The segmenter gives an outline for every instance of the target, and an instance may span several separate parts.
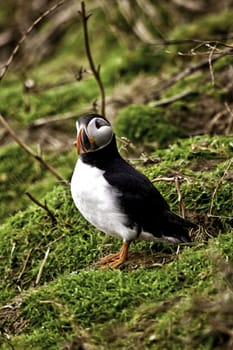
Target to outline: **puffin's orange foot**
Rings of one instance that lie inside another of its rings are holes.
[[[104,266],[101,266],[101,270],[102,268],[103,270],[109,267],[110,268],[115,268],[119,266],[124,263],[127,259],[127,256],[130,242],[124,242],[120,252],[114,254],[110,254],[107,256],[101,259],[96,263]]]
[[[116,260],[117,259],[119,258],[120,254],[120,252],[118,252],[116,253],[110,254],[103,258],[101,258],[98,262],[97,260],[97,264],[104,265]]]

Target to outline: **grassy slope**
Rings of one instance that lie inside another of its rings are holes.
[[[228,302],[221,296],[222,291],[231,298],[232,292],[224,271],[230,268],[229,262],[233,262],[232,245],[232,231],[229,225],[229,220],[225,220],[221,235],[210,239],[208,243],[200,242],[186,248],[176,257],[174,249],[146,243],[139,243],[132,246],[132,253],[141,252],[136,264],[129,264],[121,271],[99,271],[94,264],[97,258],[110,251],[119,250],[120,242],[116,239],[105,237],[84,221],[75,209],[70,196],[69,189],[59,186],[47,195],[46,202],[55,215],[57,223],[53,223],[45,211],[34,206],[24,212],[20,212],[1,226],[1,275],[5,277],[1,282],[1,304],[10,307],[12,302],[16,316],[2,324],[5,332],[10,334],[15,327],[18,335],[12,338],[12,344],[18,349],[22,349],[26,346],[33,349],[57,349],[64,341],[88,328],[90,334],[85,339],[107,349],[110,342],[113,348],[132,348],[136,344],[150,348],[172,348],[171,344],[175,342],[175,348],[190,346],[195,341],[200,350],[203,338],[203,348],[210,349],[216,335],[210,332],[212,323],[211,312],[215,315],[208,303]],[[155,153],[155,157],[163,155],[163,159],[160,164],[140,168],[152,179],[156,176],[178,171],[181,175],[185,171],[189,181],[183,183],[181,189],[185,199],[185,204],[189,211],[207,213],[213,192],[229,161],[232,150],[229,146],[230,138],[208,138],[208,152],[202,147],[207,137],[188,139],[173,147],[173,152],[166,150]],[[231,199],[231,180],[222,179],[214,198],[213,214],[217,215],[228,216]],[[177,197],[174,184],[160,183],[156,186],[161,190],[176,210]],[[196,163],[209,160],[217,160],[214,170],[198,171],[189,169],[194,165],[194,158]],[[38,285],[34,285],[48,246],[50,251]],[[141,263],[145,257],[152,258],[153,263],[145,269]],[[194,311],[199,305],[196,300],[209,301],[202,310]],[[160,257],[162,253],[172,261],[167,264],[161,263]],[[217,312],[216,317],[223,321]],[[179,166],[182,158],[183,165]]]
[[[160,175],[168,176],[181,175],[187,178],[180,185],[188,215],[206,224],[212,237],[206,242],[207,234],[200,232],[200,239],[176,255],[175,248],[143,242],[132,245],[129,261],[120,271],[101,271],[96,268],[95,261],[108,252],[118,250],[122,242],[101,234],[85,222],[73,205],[68,187],[57,185],[54,179],[15,145],[3,146],[0,151],[0,182],[1,203],[8,203],[1,212],[2,219],[18,212],[0,225],[0,302],[1,348],[30,349],[58,349],[68,340],[71,347],[79,337],[87,348],[110,349],[210,349],[225,346],[231,336],[226,331],[233,328],[232,245],[232,221],[222,218],[232,216],[232,183],[231,170],[225,173],[233,153],[231,137],[218,136],[214,137],[204,135],[179,141],[170,147],[154,152],[153,157],[161,159],[158,164],[143,166],[140,162],[136,164],[151,180]],[[35,95],[24,96],[21,80],[8,76],[3,83],[0,95],[1,110],[13,125],[21,127],[40,117],[83,108],[98,96],[96,84],[89,79],[82,82],[54,88]],[[108,37],[108,43],[113,49],[104,63],[101,59],[105,83],[110,93],[119,78],[128,81],[144,68],[144,50],[128,53],[128,61],[123,47],[113,45],[114,40]],[[76,63],[76,53],[70,53],[77,35],[70,32],[64,40],[64,48],[57,52],[57,58],[45,63],[29,73],[39,84],[57,80],[68,74],[66,69],[67,61],[71,65]],[[57,155],[46,151],[45,156],[66,178],[70,178],[76,155],[74,151],[69,149]],[[173,182],[159,182],[155,184],[169,202],[174,210],[178,212],[177,193]],[[56,217],[56,225],[51,221],[46,212],[32,204],[23,194],[29,190],[41,201],[45,201]],[[196,89],[201,75],[195,75],[192,85],[191,79],[179,83],[166,93],[164,97],[178,93],[187,86]],[[187,113],[185,107],[194,109],[196,101],[191,100],[176,104],[168,111],[172,114]],[[169,72],[170,57],[162,53],[158,64],[162,67],[166,56],[166,68]],[[47,251],[48,256],[38,283],[35,283]],[[95,47],[101,58],[104,44],[98,40]],[[154,57],[148,60],[145,68],[152,71]],[[219,99],[213,88],[208,88],[208,93]],[[203,84],[199,92],[203,96],[208,86]],[[218,217],[206,217],[213,202],[212,214]],[[195,27],[190,28],[190,37],[195,33]],[[73,124],[66,126],[73,134]],[[175,33],[173,37],[178,38],[180,33]]]

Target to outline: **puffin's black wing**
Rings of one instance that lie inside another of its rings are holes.
[[[138,235],[142,231],[153,234],[155,237],[169,239],[175,242],[185,242],[190,241],[188,230],[192,225],[189,221],[184,219],[172,212],[171,212],[168,204],[157,189],[153,185],[145,176],[132,167],[126,162],[122,158],[118,158],[112,163],[110,168],[105,171],[104,176],[110,185],[114,186],[119,192],[119,197],[121,209],[124,211],[128,218],[128,223],[126,224],[130,227],[137,227]]]

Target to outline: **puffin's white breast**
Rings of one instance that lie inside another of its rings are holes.
[[[84,163],[79,159],[76,165],[71,181],[71,192],[75,205],[84,217],[92,224],[100,230],[110,235],[121,237],[124,240],[133,240],[136,236],[136,230],[130,228],[125,226],[127,219],[126,215],[121,210],[118,202],[119,192],[107,182],[103,175],[104,171]]]

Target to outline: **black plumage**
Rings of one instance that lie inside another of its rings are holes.
[[[171,211],[169,205],[154,185],[150,182],[148,178],[134,168],[122,158],[117,149],[115,136],[113,136],[111,143],[97,152],[91,153],[85,153],[81,155],[83,162],[95,166],[104,171],[104,176],[110,185],[116,188],[120,192],[119,199],[119,203],[121,208],[128,217],[127,225],[132,228],[137,226],[138,236],[143,231],[148,232],[159,238],[166,240],[166,236],[171,242],[174,238],[174,243],[185,242],[189,242],[190,238],[188,233],[189,229],[195,226],[194,224]]]
[[[116,139],[111,126],[107,119],[101,116],[95,114],[91,114],[79,119],[77,123],[77,148],[79,156],[71,181],[71,190],[72,196],[77,207],[86,219],[99,229],[108,234],[119,237],[123,240],[123,245],[119,253],[109,255],[98,262],[101,264],[109,264],[110,267],[117,267],[126,260],[130,242],[137,239],[142,239],[175,243],[186,242],[190,242],[189,229],[196,226],[194,224],[171,211],[167,202],[147,177],[138,171],[122,158],[117,149]]]

